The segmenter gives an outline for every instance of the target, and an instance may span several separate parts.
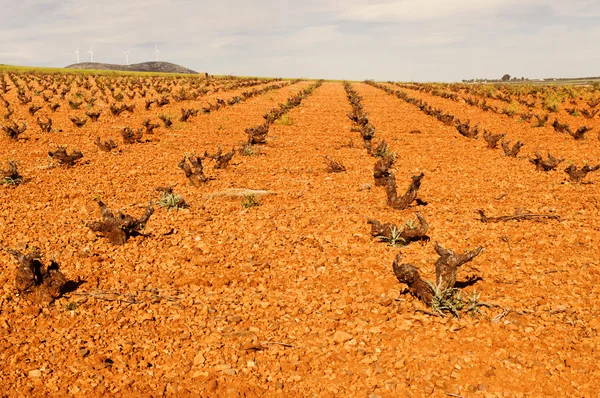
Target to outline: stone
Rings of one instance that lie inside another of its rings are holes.
[[[206,360],[202,353],[200,352],[198,352],[195,356],[193,361],[194,365],[198,366],[204,364]]]
[[[39,369],[35,369],[28,372],[28,376],[31,378],[37,378],[41,377],[41,371]]]
[[[333,338],[334,343],[338,344],[342,344],[352,339],[351,335],[345,332],[339,330],[334,333]]]

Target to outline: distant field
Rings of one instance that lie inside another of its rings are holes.
[[[43,67],[24,66],[0,64],[0,72],[5,71],[11,71],[23,73],[28,72],[54,73],[69,74],[82,74],[91,75],[114,76],[156,76],[169,77],[178,76],[192,78],[204,77],[204,75],[181,74],[173,73],[147,72],[116,71],[108,70],[78,69]],[[253,79],[269,79],[274,78],[267,76],[247,76],[243,75],[235,76],[230,75],[210,74],[211,77],[220,79],[222,78]],[[290,81],[293,78],[283,78]]]
[[[105,70],[81,69],[56,68],[48,67],[42,67],[20,66],[0,64],[0,72],[4,71],[27,72],[57,73],[66,74],[81,74],[92,75],[115,76],[126,76],[130,75],[137,76],[185,76],[190,77],[190,74],[160,73],[156,72],[135,72],[127,71]]]
[[[562,79],[552,80],[536,81],[534,80],[526,82],[510,82],[510,84],[530,84],[540,86],[554,86],[561,85],[567,86],[571,85],[574,86],[600,84],[600,77],[598,78],[593,78],[571,79]]]

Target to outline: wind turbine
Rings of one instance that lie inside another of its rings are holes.
[[[81,63],[80,62],[79,51],[79,46],[77,46],[77,49],[73,52],[76,54],[77,58],[77,64]]]
[[[90,62],[93,62],[93,51],[92,46],[90,46],[90,50],[86,53],[90,54]]]
[[[129,65],[128,56],[130,52],[130,50],[122,52],[125,54],[126,61],[126,65]]]
[[[153,55],[156,55],[156,60],[158,63],[159,59],[159,55],[160,51],[158,49],[157,45],[155,45],[155,52],[154,50]]]

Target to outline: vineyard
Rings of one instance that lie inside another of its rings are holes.
[[[350,82],[192,76],[153,76],[7,71],[0,73],[0,381],[3,396],[117,395],[122,396],[382,396],[591,396],[597,393],[600,320],[600,190],[600,91],[598,87]]]

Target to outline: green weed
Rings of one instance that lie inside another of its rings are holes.
[[[254,197],[256,196],[249,194],[251,195],[245,195],[241,202],[241,206],[245,209],[248,209],[254,207],[260,206],[260,204],[256,198]]]

